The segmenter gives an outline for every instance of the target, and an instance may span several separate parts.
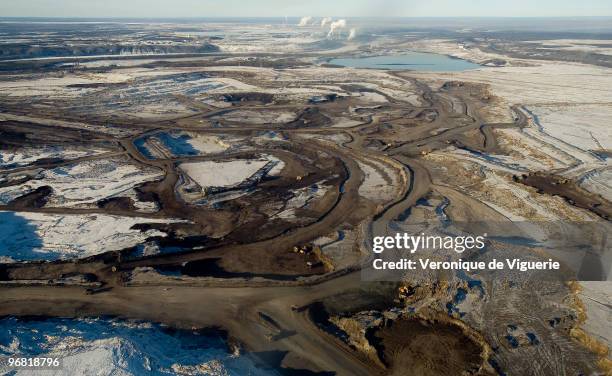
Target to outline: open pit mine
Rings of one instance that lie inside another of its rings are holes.
[[[425,27],[399,23],[375,24],[307,17],[300,20],[209,22],[0,22],[0,374],[19,375],[34,371],[12,368],[2,360],[11,357],[60,357],[63,367],[45,374],[200,375],[611,375],[612,295],[610,243],[612,207],[612,33],[507,32],[486,28]],[[562,268],[522,278],[521,271],[439,270],[417,277],[408,270],[389,276],[372,271],[372,238],[401,232],[446,235],[487,233],[484,248],[427,255],[432,261],[485,261],[510,255],[525,262],[557,260]],[[573,241],[598,245],[577,255],[558,248]]]

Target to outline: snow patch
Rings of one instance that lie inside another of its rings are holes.
[[[219,337],[190,331],[177,331],[158,324],[110,319],[55,319],[22,321],[15,318],[0,319],[0,354],[7,356],[45,356],[62,358],[64,369],[35,372],[41,375],[110,375],[125,376],[150,375],[209,375],[228,376],[249,375],[260,376],[273,374],[256,367],[252,358],[247,354],[230,353],[223,339]],[[0,366],[0,374],[23,375],[30,375],[33,371],[21,370],[11,373],[7,367]]]
[[[252,176],[270,162],[264,159],[262,160],[236,160],[219,162],[215,161],[210,161],[182,163],[178,166],[201,187],[229,187],[237,185]]]
[[[10,257],[14,260],[49,260],[86,257],[110,251],[114,251],[135,246],[149,238],[157,236],[166,237],[166,233],[153,229],[142,231],[132,228],[136,225],[148,223],[167,223],[176,222],[180,220],[154,219],[138,217],[123,217],[99,214],[83,215],[67,215],[25,212],[16,212],[0,211],[0,256]]]

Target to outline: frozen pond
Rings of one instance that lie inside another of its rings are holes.
[[[161,132],[156,134],[145,136],[135,140],[134,144],[138,149],[146,158],[151,160],[170,157],[183,157],[221,153],[230,148],[234,139],[223,136],[206,135],[181,132]]]
[[[342,58],[333,59],[328,62],[331,64],[357,68],[392,69],[399,70],[404,69],[422,71],[461,71],[480,68],[482,66],[468,61],[438,54],[413,52],[410,52],[399,55],[388,55],[368,57]]]

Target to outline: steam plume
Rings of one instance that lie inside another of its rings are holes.
[[[309,25],[313,19],[311,16],[306,16],[301,18],[298,24],[300,27]]]
[[[346,39],[350,40],[354,39],[356,37],[357,29],[355,28],[351,28],[349,34],[348,38]]]
[[[346,21],[345,19],[341,19],[333,22],[330,25],[330,29],[327,37],[330,38],[335,34],[337,30],[341,29],[346,27]]]

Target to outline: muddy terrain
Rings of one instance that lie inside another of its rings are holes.
[[[366,281],[362,273],[368,266],[371,235],[388,233],[394,225],[415,230],[459,228],[484,221],[497,236],[486,251],[494,254],[506,248],[522,256],[546,259],[549,251],[539,237],[558,238],[565,223],[593,222],[609,230],[611,205],[602,190],[608,169],[609,141],[591,133],[599,145],[589,149],[552,136],[530,106],[479,75],[491,71],[461,72],[453,76],[404,70],[356,69],[330,65],[312,56],[340,54],[332,49],[315,51],[299,30],[283,36],[303,49],[285,54],[226,52],[228,39],[170,37],[181,31],[166,29],[160,38],[170,44],[163,51],[145,44],[142,56],[110,60],[113,48],[57,49],[53,38],[21,55],[24,46],[13,41],[1,59],[55,58],[0,64],[7,73],[0,75],[0,229],[5,240],[0,243],[0,316],[113,317],[150,321],[182,329],[222,328],[240,349],[281,374],[393,375],[602,374],[610,371],[608,334],[591,330],[610,318],[609,304],[584,305],[580,286],[560,276],[541,282],[497,279],[485,274],[439,275],[425,283],[408,275],[397,281]],[[535,58],[531,42],[522,40],[523,49],[507,54],[496,47],[496,41],[470,43],[469,49],[504,55],[504,63],[471,60],[500,67],[508,62],[522,75],[531,72],[522,59]],[[593,78],[609,67],[609,59],[570,54],[530,62],[577,61],[597,64]],[[253,26],[243,35],[228,27],[236,46],[245,46],[262,31]],[[137,56],[123,26],[109,34]],[[368,44],[357,41],[350,46],[353,56],[366,51]],[[422,43],[389,38],[389,48]],[[584,84],[579,90],[593,90],[595,103],[601,87]],[[270,53],[278,41],[264,40]],[[604,253],[600,268],[608,270]]]

